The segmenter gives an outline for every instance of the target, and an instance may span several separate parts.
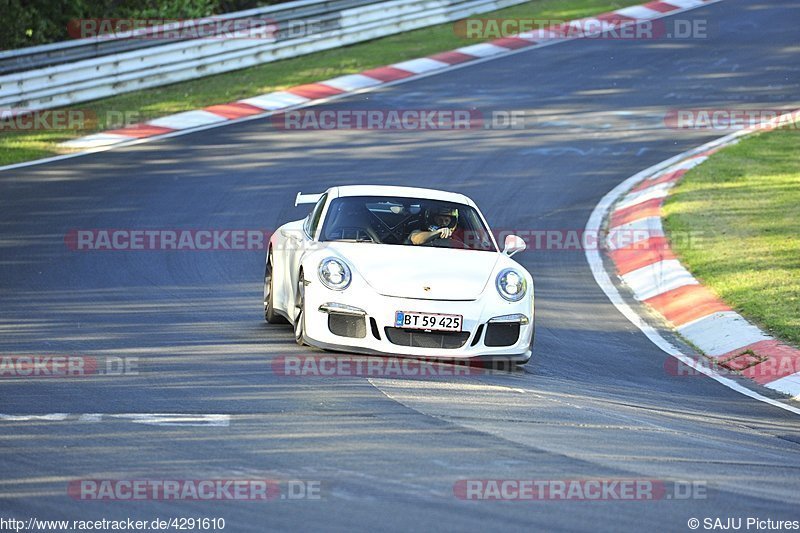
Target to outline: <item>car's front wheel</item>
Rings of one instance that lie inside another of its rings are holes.
[[[287,321],[284,317],[275,312],[273,301],[274,296],[273,285],[273,277],[272,273],[273,269],[273,262],[272,251],[269,250],[265,269],[264,282],[264,316],[266,322],[275,324],[278,323],[286,323]]]
[[[298,279],[298,283],[296,295],[296,309],[294,329],[296,343],[301,346],[305,345],[304,338],[305,316],[305,282],[302,270],[301,269]]]

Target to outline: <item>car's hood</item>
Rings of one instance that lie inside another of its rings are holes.
[[[355,243],[333,242],[327,244],[345,259],[366,281],[377,293],[388,296],[440,300],[473,300],[478,298],[488,283],[501,254],[495,252],[400,245],[378,245],[366,243]]]

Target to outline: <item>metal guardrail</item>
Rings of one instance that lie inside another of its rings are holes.
[[[303,0],[284,4],[229,13],[201,19],[186,21],[183,25],[170,24],[101,36],[78,39],[7,51],[0,51],[0,76],[8,74],[134,50],[164,45],[173,42],[190,40],[190,37],[169,39],[153,38],[148,36],[158,33],[164,33],[173,28],[180,28],[189,33],[192,28],[202,29],[217,21],[238,21],[252,19],[269,19],[279,25],[287,20],[300,20],[329,15],[333,11],[375,3],[376,0]],[[281,27],[277,35],[277,40],[285,39],[285,27]]]
[[[270,18],[278,27],[273,39],[239,39],[204,37],[195,39],[154,40],[142,34],[159,29],[143,29],[110,38],[93,38],[40,46],[0,53],[0,109],[38,110],[74,104],[136,90],[175,83],[347,45],[410,30],[457,20],[468,16],[522,3],[528,0],[393,0],[378,2],[371,0],[300,0],[283,4],[226,14],[212,19],[238,20],[252,18]],[[298,36],[287,32],[290,23],[313,23],[314,32]]]

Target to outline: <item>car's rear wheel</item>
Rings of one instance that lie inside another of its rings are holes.
[[[305,282],[302,270],[301,269],[298,279],[298,283],[296,295],[296,309],[294,329],[296,343],[301,346],[305,345],[304,338],[305,316]]]
[[[265,269],[264,284],[264,316],[266,321],[273,324],[280,323],[286,323],[287,321],[284,317],[275,312],[273,302],[274,293],[273,288],[273,274],[272,276],[273,264],[272,252],[270,249],[268,256]]]

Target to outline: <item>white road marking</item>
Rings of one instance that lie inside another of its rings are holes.
[[[388,378],[370,377],[366,379],[374,386],[383,391],[380,387],[382,385],[386,387],[401,387],[407,390],[411,390],[428,391],[433,389],[455,391],[480,392],[509,392],[524,393],[529,392],[524,389],[502,385],[491,384],[478,382],[467,382],[429,381],[399,380],[395,378]]]
[[[542,28],[518,34],[516,37],[537,42],[541,42],[564,39],[563,36],[553,31]]]
[[[66,413],[52,413],[54,414],[34,415],[16,415],[0,414],[0,421],[34,421],[38,420],[51,421],[61,421],[66,420],[70,415]]]
[[[585,18],[568,21],[564,24],[569,28],[566,35],[581,36],[579,35],[594,36],[599,35],[617,25],[608,21],[604,21],[594,17],[585,17]]]
[[[800,373],[795,373],[765,384],[766,387],[777,391],[792,395],[793,399],[800,399]]]
[[[459,48],[455,50],[457,52],[478,57],[487,57],[499,54],[507,53],[509,49],[487,43],[481,43],[474,45]]]
[[[97,133],[62,142],[61,145],[70,148],[93,148],[106,146],[130,140],[133,137],[119,134],[105,133]]]
[[[688,170],[695,167],[699,165],[708,159],[708,156],[698,156],[686,160],[679,164],[672,167],[671,171],[684,170]]]
[[[228,121],[225,117],[203,110],[194,110],[166,116],[146,122],[147,124],[158,127],[168,128],[176,130],[187,129],[219,122]]]
[[[653,199],[664,198],[669,194],[670,189],[674,186],[674,182],[666,182],[649,187],[629,194],[614,207],[616,211],[624,209]]]
[[[677,6],[684,9],[687,9],[703,5],[703,0],[664,0],[666,3]]]
[[[707,355],[713,357],[720,356],[760,341],[773,340],[759,329],[748,322],[736,312],[729,311],[713,313],[676,328],[680,334],[685,337]]]
[[[116,414],[104,415],[105,418],[122,419],[137,423],[152,425],[175,426],[229,426],[230,420],[230,415],[218,414],[184,414],[162,413],[150,413],[146,414]]]
[[[239,103],[249,104],[262,109],[271,111],[302,104],[309,102],[310,99],[284,91],[279,91],[240,100]]]
[[[362,74],[352,74],[338,77],[320,82],[319,83],[344,91],[351,91],[368,87],[372,87],[384,83],[379,80]]]
[[[632,289],[638,300],[645,300],[674,289],[687,285],[700,283],[676,260],[670,259],[660,261],[640,268],[621,276],[622,280]]]
[[[122,420],[140,424],[164,426],[199,426],[226,427],[230,425],[230,414],[193,414],[171,413],[125,413],[113,414],[91,413],[83,414],[53,413],[40,415],[20,415],[0,414],[0,421],[16,422],[21,421],[74,421],[82,423],[98,423],[113,420]]]
[[[428,58],[419,58],[390,65],[392,67],[418,74],[448,67],[450,65],[444,62]]]
[[[621,9],[615,11],[617,14],[633,18],[638,20],[658,18],[662,14],[658,11],[639,5],[641,6],[633,6]]]
[[[612,250],[629,247],[637,243],[653,237],[659,237],[664,235],[661,218],[657,216],[651,216],[638,219],[615,227],[609,230],[606,241],[607,247]]]

